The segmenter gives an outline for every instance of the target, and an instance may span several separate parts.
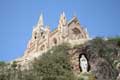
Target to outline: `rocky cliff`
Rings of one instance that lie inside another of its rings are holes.
[[[90,72],[91,72],[95,75],[96,79],[97,80],[115,80],[119,74],[120,72],[120,47],[119,42],[120,44],[120,39],[118,40],[113,39],[105,40],[101,38],[98,38],[94,39],[83,45],[79,45],[75,47],[70,49],[69,52],[69,53],[71,56],[71,62],[74,62],[72,63],[73,65],[73,69],[76,74],[76,71],[78,75],[80,73],[79,66],[79,56],[81,53],[85,53],[87,56],[90,66]]]
[[[18,65],[17,62],[15,62],[11,64],[8,63],[0,64],[0,80],[119,80],[120,70],[120,38],[110,39],[106,40],[101,38],[96,38],[92,40],[91,40],[86,43],[82,45],[77,45],[71,48],[69,44],[64,44],[57,46],[54,47],[42,55],[37,58],[36,58],[29,63],[29,69],[27,69],[21,70],[21,65]],[[88,73],[81,73],[80,67],[79,64],[79,55],[82,54],[83,52],[86,56],[89,64],[89,69]]]

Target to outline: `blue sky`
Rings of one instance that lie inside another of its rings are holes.
[[[120,0],[0,0],[0,60],[3,61],[9,61],[21,56],[22,56],[26,48],[28,40],[31,38],[31,34],[33,26],[36,24],[41,13],[43,13],[44,19],[44,24],[46,25],[50,25],[50,28],[53,29],[57,27],[60,14],[60,13],[64,11],[68,20],[69,20],[75,15],[77,16],[81,24],[86,26],[91,37],[100,36],[113,36],[120,35]]]

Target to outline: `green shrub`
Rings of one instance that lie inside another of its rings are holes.
[[[37,76],[41,76],[42,78],[42,80],[74,80],[74,74],[72,72],[69,60],[69,57],[67,53],[68,46],[66,45],[61,45],[54,47],[46,53],[45,52],[42,56],[41,55],[39,59],[35,59],[34,64],[33,62],[33,67],[35,72]]]
[[[38,56],[40,57],[34,59],[30,64],[31,65],[29,70],[25,70],[21,71],[21,69],[16,66],[18,66],[16,62],[13,62],[13,64],[9,64],[9,65],[4,62],[0,62],[0,80],[77,80],[75,75],[73,74],[72,69],[70,63],[69,56],[67,51],[70,49],[70,45],[65,43],[64,44],[57,46],[56,46],[49,50],[41,56]],[[120,51],[120,48],[117,47],[119,47],[118,44],[120,42],[120,38],[117,38],[105,40],[102,38],[96,37],[98,38],[96,38],[92,40],[88,43],[84,45],[78,45],[74,46],[74,48],[78,48],[84,46],[84,49],[86,45],[87,47],[86,52],[89,58],[93,59],[95,57],[99,57],[104,59],[109,62],[110,66],[111,64],[113,68],[112,68],[111,72],[115,72],[115,69],[116,65],[120,60],[118,55],[118,51]],[[78,80],[83,80],[85,79],[80,77]],[[83,76],[85,75],[80,75]],[[91,55],[92,53],[92,57]]]
[[[0,61],[0,66],[4,66],[6,63],[2,61]]]

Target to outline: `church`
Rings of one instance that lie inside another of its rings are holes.
[[[41,14],[39,18],[38,22],[34,27],[32,33],[31,39],[29,41],[27,45],[27,49],[25,50],[24,55],[22,58],[22,59],[27,60],[31,60],[31,59],[40,55],[50,49],[54,46],[61,45],[59,44],[66,43],[70,43],[71,45],[82,44],[89,40],[89,36],[87,31],[88,30],[81,26],[81,25],[76,16],[74,16],[71,20],[67,21],[66,17],[64,11],[60,16],[60,17],[57,28],[56,29],[52,31],[50,30],[50,26],[45,26],[43,22],[43,15]]]

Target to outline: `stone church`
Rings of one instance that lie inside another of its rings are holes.
[[[57,27],[54,31],[50,31],[50,27],[49,26],[45,26],[43,22],[43,18],[42,13],[40,16],[38,22],[33,29],[32,34],[32,36],[28,43],[27,48],[24,54],[23,59],[26,60],[31,60],[31,58],[38,57],[36,56],[40,55],[46,51],[54,46],[64,43],[70,43],[72,45],[78,44],[82,44],[86,42],[89,38],[87,31],[87,29],[83,28],[78,20],[76,16],[75,16],[70,20],[68,22],[65,16],[65,13],[63,12],[60,16],[59,22]]]

